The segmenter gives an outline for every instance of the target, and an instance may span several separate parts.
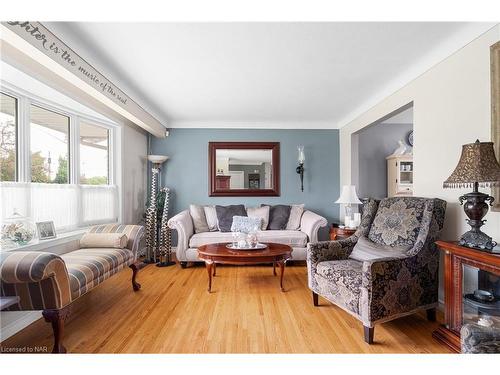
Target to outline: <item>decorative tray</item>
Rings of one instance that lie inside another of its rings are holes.
[[[233,246],[233,244],[231,243],[229,244],[228,244],[225,246],[229,249],[236,250],[259,250],[267,248],[267,245],[262,243],[258,243],[253,247],[248,246],[244,247]]]

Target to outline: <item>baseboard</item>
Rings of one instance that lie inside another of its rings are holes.
[[[31,324],[42,317],[41,311],[3,311],[0,313],[1,317],[0,342],[2,342],[15,334]]]

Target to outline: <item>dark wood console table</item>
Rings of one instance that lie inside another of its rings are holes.
[[[460,352],[460,330],[464,322],[476,321],[481,317],[488,316],[500,320],[500,254],[483,251],[461,246],[454,242],[437,241],[436,243],[444,255],[445,323],[445,324],[433,332],[433,337],[447,345],[456,352]],[[485,291],[492,294],[492,301],[482,301],[477,299],[473,292],[478,290]]]

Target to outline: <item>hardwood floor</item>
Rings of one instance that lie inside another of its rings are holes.
[[[320,307],[314,307],[307,283],[306,267],[302,265],[287,266],[285,273],[285,294],[279,290],[279,276],[273,276],[272,266],[218,266],[211,293],[207,293],[207,275],[204,265],[182,269],[178,266],[160,268],[150,265],[139,272],[138,279],[143,288],[134,294],[130,286],[131,271],[127,269],[114,276],[74,303],[72,315],[65,329],[65,345],[69,353],[451,353],[448,349],[430,337],[438,323],[428,322],[422,313],[375,326],[375,344],[370,346],[363,342],[363,328],[360,322],[320,297]],[[24,346],[52,346],[51,328],[42,319],[2,343],[3,347]]]

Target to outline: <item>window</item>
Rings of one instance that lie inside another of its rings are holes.
[[[3,81],[0,105],[0,170],[1,174],[0,191],[0,221],[11,216],[14,211],[35,221],[53,221],[57,230],[61,232],[96,224],[117,222],[120,210],[117,186],[112,185],[114,178],[112,171],[114,137],[116,133],[114,124],[100,119],[91,118],[42,99],[26,94],[19,89],[3,86]]]
[[[0,174],[0,181],[16,181],[17,149],[17,100],[13,97],[0,93]]]
[[[30,132],[31,154],[31,181],[39,183],[52,183],[65,184],[69,183],[69,117],[48,110],[31,104],[30,109]]]
[[[90,185],[104,185],[109,183],[109,130],[101,126],[97,126],[81,120],[79,129],[80,147],[80,183]]]

